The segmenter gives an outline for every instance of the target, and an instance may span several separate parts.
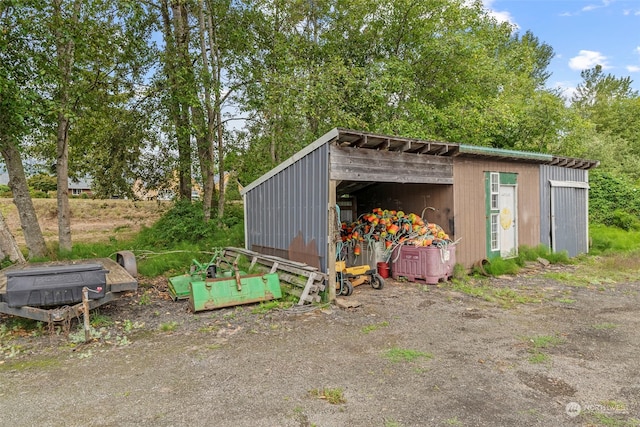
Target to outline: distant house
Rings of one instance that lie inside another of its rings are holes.
[[[7,173],[0,173],[0,185],[8,185],[9,179],[9,177]]]
[[[69,185],[68,183],[69,193],[72,196],[80,196],[84,194],[88,196],[92,196],[92,189],[91,185],[93,180],[89,178],[84,179],[69,179]]]

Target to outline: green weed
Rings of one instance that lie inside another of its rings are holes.
[[[159,328],[161,331],[166,332],[172,332],[176,330],[178,328],[179,324],[174,321],[170,321],[172,322],[166,322],[161,324]]]
[[[365,326],[361,329],[363,333],[367,334],[376,330],[380,329],[380,328],[389,326],[389,323],[386,321],[384,321],[379,323]]]
[[[251,313],[254,314],[265,314],[272,310],[285,309],[290,307],[294,304],[292,301],[284,300],[286,301],[276,300],[265,302],[261,302],[259,305],[252,308]]]
[[[543,352],[542,349],[550,348],[561,344],[565,342],[563,338],[556,335],[540,335],[538,336],[520,338],[530,347],[528,351],[530,354],[528,361],[533,364],[546,363],[550,361],[550,356]]]
[[[91,326],[95,328],[106,327],[113,325],[115,323],[111,318],[110,316],[102,314],[96,312],[91,316],[90,321]]]
[[[341,404],[346,403],[346,399],[344,397],[344,390],[341,388],[323,388],[321,389],[314,389],[309,391],[309,394],[314,397],[325,400],[332,404]]]
[[[144,291],[144,292],[140,297],[138,303],[138,304],[142,306],[151,304],[151,296],[149,292],[148,291]]]
[[[535,351],[529,356],[528,360],[530,363],[535,364],[547,363],[550,359],[550,357],[546,354],[542,352],[536,351]]]
[[[529,343],[535,349],[549,348],[556,346],[565,342],[563,338],[556,335],[540,335],[538,336],[529,337],[525,337],[522,339]]]
[[[383,356],[394,363],[405,362],[410,362],[420,358],[429,359],[433,358],[432,354],[419,351],[411,349],[405,349],[394,347],[387,351]]]

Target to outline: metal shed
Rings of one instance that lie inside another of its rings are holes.
[[[543,154],[472,146],[463,144],[423,140],[335,128],[243,189],[245,216],[245,249],[307,263],[334,277],[335,244],[340,220],[348,220],[377,207],[425,213],[426,220],[440,224],[454,240],[460,239],[457,261],[468,267],[478,260],[493,256],[511,256],[520,245],[546,244],[557,250],[568,250],[571,256],[587,250],[585,246],[588,230],[581,222],[569,233],[563,226],[570,219],[575,221],[576,210],[580,210],[586,225],[587,191],[588,170],[597,166],[599,162]],[[577,189],[573,195],[565,189]]]

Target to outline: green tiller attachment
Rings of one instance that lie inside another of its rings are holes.
[[[200,280],[190,280],[189,285],[189,303],[192,312],[196,312],[214,309],[282,298],[279,276],[275,273],[250,275],[241,276],[238,270],[235,274],[232,278],[220,278]]]

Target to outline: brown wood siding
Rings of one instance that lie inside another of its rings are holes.
[[[342,180],[353,181],[405,183],[424,183],[453,184],[452,158],[428,155],[419,155],[408,153],[352,148],[343,148],[332,145],[330,149],[330,179],[338,181]]]
[[[540,242],[540,205],[539,166],[512,162],[496,161],[489,161],[461,158],[454,158],[454,219],[455,227],[453,235],[453,239],[461,239],[456,250],[456,261],[467,267],[472,267],[473,263],[486,257],[486,226],[485,197],[485,171],[517,173],[517,207],[518,245],[537,246]]]
[[[399,184],[383,183],[373,185],[354,193],[357,209],[355,218],[364,213],[371,212],[373,208],[378,208],[393,210],[401,210],[407,213],[415,213],[420,215],[424,212],[424,218],[428,221],[440,225],[447,233],[451,233],[453,228],[453,185],[419,184]],[[433,208],[436,210],[428,209],[424,208]]]

